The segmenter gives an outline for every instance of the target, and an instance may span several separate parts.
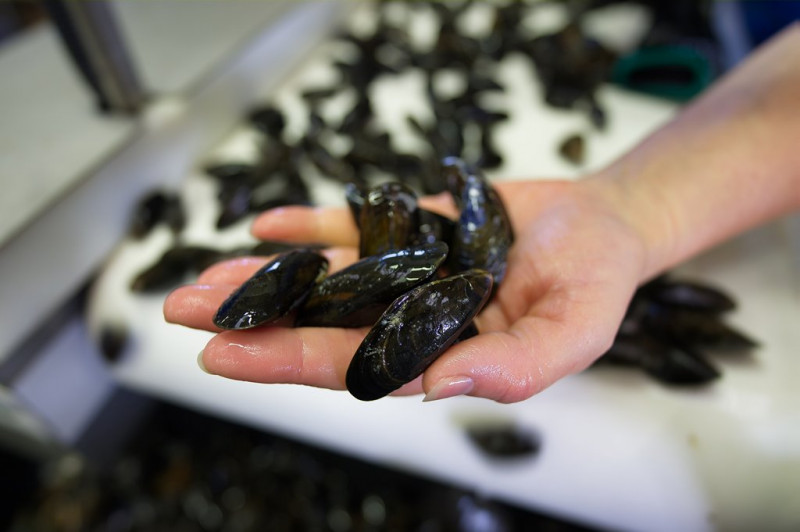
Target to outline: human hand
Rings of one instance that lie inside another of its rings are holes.
[[[399,394],[426,392],[426,401],[464,394],[512,403],[526,399],[565,376],[583,370],[610,347],[634,290],[647,273],[645,242],[624,216],[617,194],[608,192],[608,181],[587,179],[580,181],[526,181],[498,183],[494,185],[506,205],[517,237],[509,254],[506,278],[476,321],[481,334],[451,347],[418,378],[394,393]],[[312,328],[289,328],[273,326],[243,331],[223,331],[212,338],[201,355],[204,368],[211,373],[235,379],[265,383],[294,383],[343,390],[348,365],[368,329]],[[348,210],[289,207],[266,212],[254,222],[253,233],[263,239],[324,243],[332,246],[325,251],[333,272],[357,260],[358,232]],[[207,269],[194,284],[177,289],[165,300],[164,311],[167,321],[218,332],[211,320],[221,302],[268,260],[263,258],[244,258],[224,262]],[[443,195],[419,200],[424,207],[445,214],[456,214],[450,198]]]

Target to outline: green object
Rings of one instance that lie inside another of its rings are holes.
[[[632,90],[678,101],[686,101],[694,97],[710,85],[714,78],[713,69],[708,59],[692,47],[681,45],[642,48],[618,59],[613,68],[611,78],[613,82]]]

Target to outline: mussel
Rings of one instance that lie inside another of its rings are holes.
[[[455,229],[454,221],[438,213],[417,206],[417,216],[418,228],[411,230],[410,243],[415,245],[440,241],[447,243],[451,242]],[[353,183],[349,183],[345,187],[346,200],[356,225],[360,230],[361,216],[361,211],[366,200],[367,190]]]
[[[498,194],[478,169],[468,167],[462,160],[454,157],[447,157],[443,162],[449,189],[460,210],[460,214],[451,243],[451,251],[447,264],[455,272],[477,268],[489,271],[492,275],[497,286],[504,278],[507,265],[507,255],[515,238],[510,220],[503,203]]]
[[[467,426],[465,431],[470,440],[486,455],[493,459],[509,460],[518,458],[535,456],[540,450],[542,443],[542,438],[538,432],[511,422],[486,422],[484,423],[474,423]]]
[[[285,316],[303,304],[314,286],[327,272],[328,262],[326,258],[313,250],[299,249],[281,254],[261,268],[222,303],[213,319],[214,324],[223,329],[247,329],[273,322]]]
[[[383,254],[367,257],[338,272],[329,276],[316,285],[308,299],[298,313],[296,326],[358,327],[372,325],[395,299],[413,288],[431,279],[446,257],[448,249],[443,241],[399,250],[389,251]]]
[[[418,376],[456,341],[489,299],[493,282],[491,273],[477,269],[421,285],[396,299],[383,314],[364,339],[351,362],[346,375],[346,387],[354,397],[366,401],[380,399]]]
[[[392,250],[402,249],[414,244],[419,228],[417,197],[413,190],[399,182],[388,182],[369,189],[365,194],[359,213],[360,242],[359,247],[360,256],[365,257],[382,253]]]
[[[139,272],[130,283],[131,291],[141,293],[157,292],[171,288],[183,281],[189,273],[198,272],[224,257],[223,252],[214,249],[201,246],[181,245],[176,245],[163,253],[156,262]]]
[[[586,150],[586,142],[583,135],[577,133],[567,136],[559,145],[558,151],[562,158],[572,164],[578,166],[583,164],[585,160]]]
[[[690,281],[669,279],[663,276],[646,284],[641,289],[648,298],[659,304],[667,307],[685,309],[714,314],[721,314],[735,309],[736,303],[732,297],[719,288],[715,287],[710,284]]]
[[[599,361],[603,363],[640,368],[657,380],[663,383],[675,385],[691,385],[706,384],[719,378],[721,373],[707,358],[696,350],[686,345],[671,344],[662,341],[647,332],[642,332],[631,335],[623,334],[617,336],[610,350]]]
[[[174,233],[181,232],[185,224],[185,216],[180,198],[176,193],[163,190],[154,190],[142,197],[135,208],[130,224],[129,235],[135,239],[143,239],[158,223],[166,223]]]
[[[677,280],[665,275],[645,284],[636,291],[610,350],[601,357],[598,362],[640,368],[658,381],[669,384],[694,385],[704,384],[719,378],[722,373],[707,356],[709,352],[749,353],[759,343],[722,321],[722,314],[735,308],[736,302],[732,297],[714,286],[696,281]]]
[[[251,110],[248,117],[251,123],[258,131],[271,138],[279,139],[283,133],[286,124],[286,120],[283,111],[272,105],[264,105]]]

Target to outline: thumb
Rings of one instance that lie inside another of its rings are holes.
[[[480,334],[452,347],[423,374],[423,387],[426,393],[425,400],[430,401],[465,394],[491,399],[503,403],[522,401],[538,393],[565,376],[581,371],[610,348],[622,317],[622,312],[618,312],[614,318],[607,315],[591,323],[572,320],[568,318],[556,320],[535,316],[523,317],[507,330]]]

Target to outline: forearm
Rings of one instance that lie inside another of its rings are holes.
[[[680,113],[675,119],[589,181],[611,194],[631,224],[642,236],[647,248],[647,263],[642,277],[650,277],[731,236],[800,207],[800,25],[796,24],[751,55],[748,59]]]

